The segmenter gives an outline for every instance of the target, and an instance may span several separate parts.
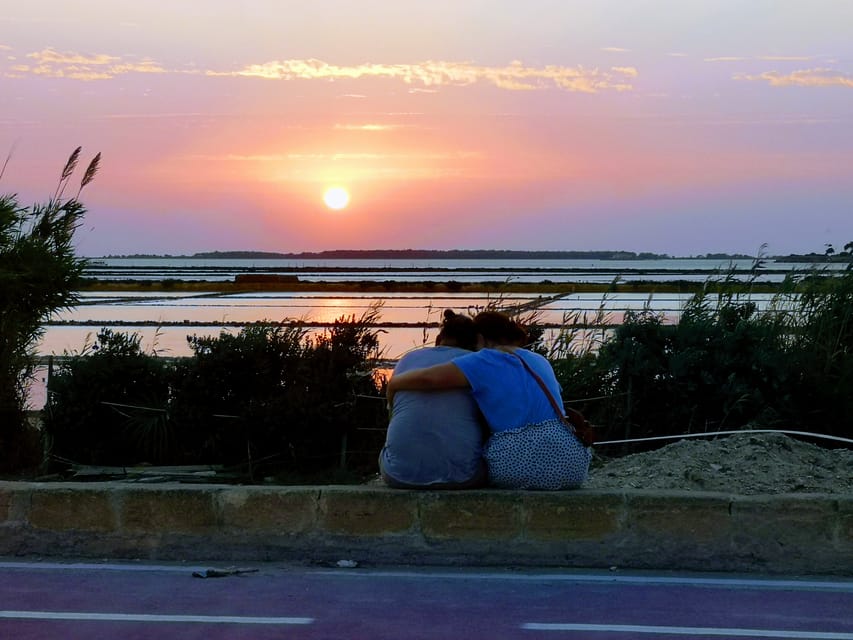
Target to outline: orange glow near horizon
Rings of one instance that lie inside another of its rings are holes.
[[[457,2],[422,3],[415,12],[404,3],[376,0],[374,11],[344,0],[291,6],[266,0],[184,0],[182,10],[194,17],[187,28],[175,28],[173,0],[150,0],[144,4],[89,0],[86,39],[66,25],[79,21],[77,3],[12,3],[3,11],[0,44],[0,162],[15,147],[0,183],[0,193],[17,192],[24,201],[39,201],[52,190],[63,160],[79,144],[87,157],[103,153],[98,179],[82,193],[89,212],[77,238],[82,255],[189,253],[216,250],[319,251],[329,249],[413,248],[604,249],[663,253],[750,252],[765,242],[778,254],[820,251],[826,242],[842,245],[851,238],[853,123],[849,116],[853,84],[853,2],[827,2],[816,12],[806,3],[777,3],[771,29],[751,28],[766,21],[763,4],[730,1],[731,10],[719,11],[720,0],[649,0],[640,11],[628,0],[584,4],[583,12],[570,2],[494,3],[489,18],[470,31],[471,9]]]

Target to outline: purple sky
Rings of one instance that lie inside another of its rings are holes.
[[[840,248],[853,239],[853,6],[845,0],[527,0],[332,1],[118,0],[8,3],[0,11],[0,154],[11,154],[0,192],[17,192],[26,204],[48,198],[69,152],[82,144],[85,161],[102,151],[102,170],[82,196],[90,211],[78,239],[85,255],[233,250],[304,251],[343,248],[492,248],[574,250],[615,249],[693,255],[714,252],[755,253],[763,242],[771,254],[822,251],[826,242]],[[323,193],[332,186],[349,191],[349,205],[337,212],[324,205]]]

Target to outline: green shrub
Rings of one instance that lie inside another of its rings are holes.
[[[377,387],[371,375],[378,348],[377,333],[371,328],[375,318],[341,319],[320,335],[311,339],[304,328],[259,323],[245,328],[235,335],[222,333],[217,337],[189,337],[194,357],[180,361],[176,368],[172,416],[186,444],[195,443],[196,451],[186,450],[187,459],[235,464],[251,461],[278,471],[309,473],[334,467],[340,463],[342,447],[358,449],[367,438],[360,430],[377,427],[384,419],[384,406],[375,400],[356,401],[359,395],[377,396]],[[369,454],[374,468],[379,449],[374,437]]]
[[[51,381],[46,427],[58,456],[92,464],[191,463],[236,465],[256,478],[272,475],[291,481],[325,481],[353,479],[339,470],[374,473],[387,422],[381,384],[373,377],[378,354],[377,306],[360,318],[341,318],[319,335],[310,335],[304,327],[262,323],[247,326],[236,334],[188,338],[194,356],[171,363],[141,352],[138,338],[102,330],[92,350],[63,365]],[[567,315],[549,351],[535,312],[518,308],[531,328],[532,348],[548,355],[563,386],[565,399],[599,426],[600,441],[755,427],[782,427],[852,437],[853,428],[853,270],[839,274],[814,273],[789,278],[766,312],[760,312],[748,293],[734,293],[730,283],[710,283],[685,305],[676,324],[668,324],[649,308],[628,312],[620,326],[609,325],[604,301],[594,316]]]
[[[375,308],[360,318],[342,318],[318,336],[310,337],[304,327],[284,327],[263,322],[247,326],[236,334],[223,332],[218,336],[188,337],[193,356],[169,361],[141,352],[139,336],[101,330],[94,346],[61,365],[51,379],[45,423],[53,458],[94,465],[171,464],[209,464],[234,465],[254,476],[283,473],[302,478],[345,466],[351,472],[373,472],[384,439],[385,409],[373,373],[378,352]]]
[[[773,426],[779,423],[780,396],[789,391],[790,367],[782,328],[772,317],[757,314],[754,303],[723,296],[713,306],[704,294],[697,294],[686,306],[677,325],[665,325],[659,316],[648,311],[628,312],[624,322],[601,347],[595,367],[612,383],[608,417],[609,438],[633,438],[739,428],[747,424]]]
[[[194,356],[179,362],[176,367],[175,392],[172,413],[187,444],[185,453],[190,460],[236,464],[253,457],[280,456],[281,452],[275,434],[289,422],[285,413],[288,397],[297,393],[306,356],[305,329],[256,324],[243,328],[236,336],[223,331],[218,337],[188,337]]]
[[[796,391],[787,412],[792,423],[807,429],[844,437],[853,437],[853,329],[853,269],[849,266],[842,274],[813,273],[801,279],[791,278],[786,282],[788,290],[794,293],[789,305],[794,310],[785,314],[790,341],[790,367],[793,371],[791,385]]]
[[[594,398],[580,409],[599,427],[599,440],[638,438],[750,427],[786,428],[847,437],[853,436],[853,297],[853,270],[839,274],[815,273],[790,277],[767,311],[759,313],[748,293],[734,294],[730,282],[710,283],[686,304],[676,324],[664,324],[661,316],[647,309],[627,312],[623,323],[600,337],[597,350],[574,352],[563,345],[552,362],[568,398]]]
[[[170,364],[163,359],[144,353],[140,346],[140,337],[102,328],[91,347],[60,365],[50,378],[47,403],[44,414],[44,428],[48,441],[48,453],[59,458],[90,465],[131,465],[145,462],[154,464],[177,463],[181,457],[176,451],[176,437],[168,413]]]
[[[43,333],[43,321],[52,313],[73,304],[76,300],[75,291],[86,261],[76,256],[74,250],[74,235],[85,213],[85,209],[78,199],[81,191],[95,177],[100,159],[100,153],[90,162],[75,197],[65,199],[64,192],[77,166],[81,149],[77,148],[68,159],[53,197],[44,205],[21,206],[16,195],[0,195],[0,472],[17,471],[41,462],[41,451],[31,444],[37,442],[25,417],[26,388],[34,370],[34,346]],[[5,163],[0,170],[1,178]]]

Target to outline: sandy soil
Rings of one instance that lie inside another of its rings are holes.
[[[830,449],[782,434],[744,433],[710,440],[695,438],[678,441],[656,450],[609,460],[597,457],[607,452],[604,446],[598,453],[585,488],[625,488],[728,492],[738,494],[818,493],[853,494],[853,450],[846,448]]]

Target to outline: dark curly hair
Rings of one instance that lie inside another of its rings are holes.
[[[477,332],[486,340],[493,343],[503,345],[524,346],[528,340],[528,335],[523,326],[505,314],[495,311],[483,311],[475,316],[473,321]]]
[[[442,344],[449,343],[454,346],[469,350],[475,350],[477,343],[477,331],[475,328],[473,319],[470,316],[456,313],[450,309],[446,309],[443,313],[443,318],[439,334],[436,338],[436,344]]]

